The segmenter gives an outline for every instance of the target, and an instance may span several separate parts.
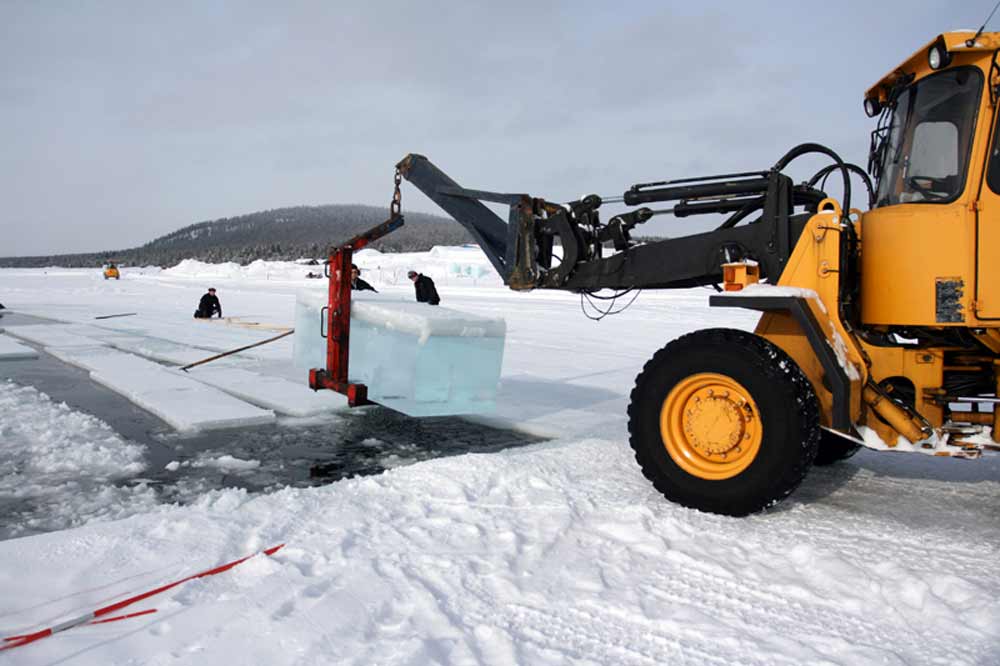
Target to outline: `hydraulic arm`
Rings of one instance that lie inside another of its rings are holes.
[[[500,275],[513,290],[544,288],[584,292],[601,289],[676,288],[719,283],[722,279],[722,264],[748,259],[759,261],[761,276],[777,280],[805,224],[827,194],[810,184],[796,185],[781,171],[792,159],[807,152],[822,152],[833,156],[838,166],[845,166],[830,150],[814,144],[805,144],[789,152],[771,170],[638,184],[607,202],[639,207],[602,222],[599,209],[606,201],[594,194],[563,205],[526,195],[464,189],[422,155],[410,154],[396,166],[402,175],[472,233]],[[664,213],[681,218],[712,213],[729,216],[713,231],[652,242],[637,242],[630,236],[636,226]],[[485,206],[482,201],[509,205],[507,223]],[[675,202],[672,208],[655,210],[643,204]],[[851,188],[844,168],[845,191]]]
[[[1000,279],[1000,205],[996,80],[1000,33],[942,33],[865,92],[865,112],[880,119],[872,137],[869,174],[819,144],[800,144],[766,170],[636,184],[613,196],[590,195],[566,203],[520,194],[464,189],[421,155],[409,155],[397,165],[397,179],[402,175],[471,232],[506,284],[516,290],[561,289],[587,296],[604,288],[622,292],[724,284],[724,292],[708,299],[711,306],[753,309],[762,313],[753,333],[725,328],[699,329],[667,343],[644,364],[629,397],[629,442],[646,477],[669,499],[704,510],[740,516],[770,506],[792,492],[812,465],[832,464],[853,454],[861,444],[877,449],[918,451],[939,456],[975,457],[1000,441]],[[708,214],[720,216],[713,230],[650,241],[632,236],[640,225],[667,213],[679,219]],[[810,152],[827,156],[831,163],[797,185],[785,172],[790,162]],[[862,180],[869,199],[866,211],[851,208],[851,175]],[[841,202],[828,198],[824,190],[829,177],[843,179]],[[507,205],[506,221],[483,203]],[[767,288],[744,289],[762,278]]]
[[[971,458],[1000,443],[1000,297],[997,290],[1000,261],[1000,160],[997,149],[995,81],[1000,51],[1000,33],[944,32],[866,91],[865,111],[880,118],[872,139],[869,174],[820,144],[798,145],[767,170],[634,184],[615,196],[590,195],[565,203],[523,194],[464,189],[423,156],[410,154],[397,165],[390,223],[399,218],[399,182],[405,178],[471,232],[505,284],[515,290],[556,289],[580,293],[582,302],[602,289],[616,290],[610,301],[630,291],[725,285],[708,299],[711,306],[747,308],[762,313],[753,332],[722,327],[696,330],[668,342],[645,363],[629,396],[628,441],[644,474],[666,498],[697,509],[738,516],[768,508],[795,490],[813,464],[828,465],[851,456],[861,447]],[[346,356],[350,292],[340,280],[351,254],[366,241],[356,238],[333,255],[327,327],[330,332],[327,369],[313,371],[311,386],[346,391],[353,404],[365,404],[364,387],[347,379]],[[633,237],[638,226],[667,213],[679,219],[708,214],[720,216],[713,230],[654,240]],[[792,161],[809,153],[826,155],[831,162],[799,185],[785,173]],[[868,197],[866,212],[851,208],[851,175],[862,180]],[[842,178],[842,201],[826,197],[826,181]],[[485,204],[508,206],[506,221]],[[763,278],[767,287],[745,289]]]

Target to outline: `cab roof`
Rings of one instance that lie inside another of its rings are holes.
[[[884,102],[887,97],[888,92],[902,77],[929,70],[927,55],[930,48],[936,44],[944,44],[945,50],[950,53],[955,53],[981,51],[994,51],[1000,48],[1000,33],[994,32],[985,32],[981,34],[972,41],[976,34],[975,30],[960,30],[942,33],[923,46],[897,67],[888,73],[866,91],[865,99],[874,98]]]

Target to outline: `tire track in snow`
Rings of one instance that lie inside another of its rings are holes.
[[[682,607],[689,607],[737,630],[744,635],[808,635],[812,637],[822,636],[837,639],[847,644],[869,632],[870,624],[865,619],[843,614],[843,609],[832,605],[827,608],[821,599],[810,600],[818,603],[805,604],[779,596],[746,579],[728,580],[720,578],[715,574],[700,571],[688,565],[682,576],[667,576],[654,571],[646,591],[651,595]]]

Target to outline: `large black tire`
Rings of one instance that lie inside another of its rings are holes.
[[[848,459],[860,450],[862,446],[854,441],[838,434],[824,429],[821,434],[818,451],[814,464],[818,466],[827,466]]]
[[[763,338],[743,331],[727,329],[707,329],[682,336],[657,352],[637,377],[629,408],[630,445],[645,476],[670,500],[691,508],[732,516],[744,516],[771,506],[789,495],[803,480],[816,456],[820,438],[819,405],[811,384],[796,363],[781,349]],[[704,373],[725,376],[745,388],[759,413],[750,418],[759,418],[759,447],[746,468],[729,478],[717,479],[704,478],[681,467],[668,450],[661,427],[661,411],[666,411],[667,398],[681,382],[696,381]]]

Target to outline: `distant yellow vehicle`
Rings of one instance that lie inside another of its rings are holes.
[[[105,280],[110,279],[120,279],[120,274],[119,270],[115,264],[109,264],[104,268],[103,275]]]

